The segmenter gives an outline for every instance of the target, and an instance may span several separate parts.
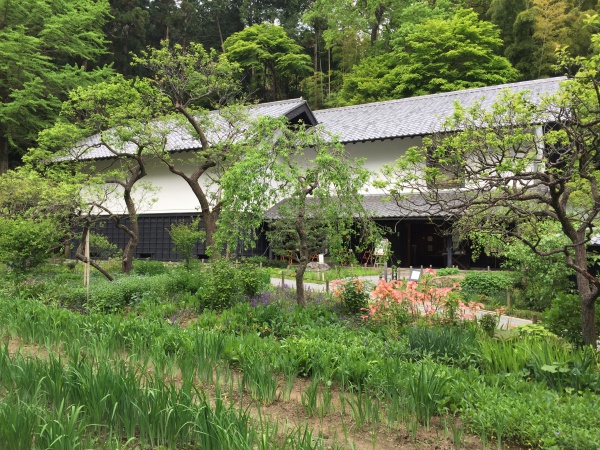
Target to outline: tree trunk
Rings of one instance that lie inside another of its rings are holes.
[[[202,211],[202,217],[204,222],[205,228],[205,234],[206,238],[205,243],[205,252],[209,255],[211,260],[218,258],[220,252],[215,247],[215,235],[217,228],[218,210],[213,209],[213,210]]]
[[[381,3],[374,12],[375,20],[371,24],[371,30],[370,43],[372,47],[377,40],[379,32],[379,28],[382,22],[384,11],[385,13],[385,6]]]
[[[305,307],[306,303],[303,281],[304,274],[309,261],[307,238],[307,233],[304,222],[305,212],[303,206],[298,213],[295,226],[299,241],[299,255],[300,255],[298,267],[296,271],[296,282],[297,302],[300,306]]]
[[[133,268],[133,262],[139,241],[139,225],[137,215],[137,210],[136,205],[132,197],[132,192],[135,182],[144,176],[145,174],[140,173],[141,169],[138,167],[139,172],[134,174],[134,175],[124,187],[124,198],[127,210],[129,221],[129,225],[120,227],[128,234],[129,239],[123,253],[122,264],[122,272],[127,274],[131,272]]]
[[[3,135],[0,139],[0,175],[7,172],[9,169],[9,152],[8,139]]]
[[[578,293],[581,301],[582,334],[582,338],[585,345],[590,345],[595,349],[597,346],[597,333],[595,319],[595,302],[598,297],[599,293],[598,289],[594,287],[588,278],[582,273],[576,271],[576,281]],[[587,251],[584,243],[574,247],[574,262],[577,267],[587,268]]]
[[[314,83],[313,92],[314,98],[312,107],[317,110],[319,106],[318,97],[317,75],[318,69],[318,29],[315,28],[314,56]]]
[[[85,263],[88,263],[88,259],[82,252],[82,247],[85,240],[86,240],[90,225],[88,223],[84,228],[81,241],[78,247],[75,252],[75,258]],[[89,260],[89,264],[101,273],[110,281],[114,281],[114,279],[109,273],[90,258]]]
[[[302,307],[306,307],[306,302],[303,282],[304,274],[306,270],[306,264],[302,264],[302,256],[300,263],[296,271],[296,296],[298,305]]]
[[[129,228],[129,239],[123,253],[122,264],[122,272],[127,274],[131,272],[133,268],[133,263],[139,241],[139,226],[138,222],[137,217],[134,210],[133,214],[133,218],[131,212],[129,215],[130,221]]]
[[[94,261],[90,259],[89,261],[90,265],[104,275],[106,279],[110,281],[114,281],[114,278],[105,270]],[[76,252],[75,258],[87,264],[88,260],[83,254],[82,254],[78,252]]]
[[[595,303],[594,299],[587,299],[582,301],[581,313],[582,321],[582,335],[583,341],[585,345],[590,345],[594,348],[598,347],[597,346],[597,336],[595,316]]]

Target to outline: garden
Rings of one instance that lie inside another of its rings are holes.
[[[0,448],[16,449],[192,449],[485,449],[537,448],[556,449],[597,449],[600,445],[600,357],[596,350],[580,345],[568,294],[557,296],[560,307],[550,306],[539,324],[504,330],[496,328],[509,289],[517,306],[532,308],[527,302],[526,288],[508,272],[426,272],[418,283],[402,280],[373,284],[353,276],[331,282],[331,293],[308,291],[306,307],[298,307],[293,290],[270,285],[270,271],[256,260],[243,262],[213,261],[209,264],[166,265],[160,262],[136,260],[131,275],[116,275],[112,283],[93,273],[89,291],[82,285],[83,265],[65,261],[42,265],[23,277],[4,270],[0,285]],[[473,316],[483,304],[499,310],[478,319]],[[110,260],[102,265],[113,274],[120,268]]]

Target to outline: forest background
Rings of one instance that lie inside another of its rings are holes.
[[[556,66],[556,49],[568,47],[571,55],[589,57],[592,52],[590,37],[596,30],[586,25],[600,8],[595,0],[553,0],[239,0],[58,0],[0,0],[0,174],[19,164],[23,154],[36,143],[38,132],[53,124],[69,91],[77,86],[94,84],[116,72],[130,78],[148,75],[143,67],[132,65],[132,58],[148,47],[159,47],[162,40],[185,46],[194,41],[222,53],[243,68],[243,89],[246,99],[257,102],[280,100],[304,96],[313,109],[319,109],[553,76],[563,74]]]

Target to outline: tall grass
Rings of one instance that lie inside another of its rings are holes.
[[[440,412],[445,403],[448,399],[448,392],[447,392],[449,377],[438,367],[431,367],[425,363],[421,363],[416,370],[414,376],[409,379],[409,397],[411,401],[410,406],[419,422],[423,423],[428,429],[432,417]]]

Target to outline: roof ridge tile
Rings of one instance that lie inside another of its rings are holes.
[[[419,101],[425,99],[434,97],[439,98],[450,96],[457,96],[466,93],[476,93],[484,91],[493,91],[511,88],[511,87],[520,86],[531,84],[538,84],[550,82],[554,83],[560,80],[566,80],[567,78],[563,76],[536,80],[529,80],[482,87],[464,89],[455,91],[443,92],[393,99],[339,107],[317,110],[313,113],[320,114],[342,110],[359,109],[403,102]]]

